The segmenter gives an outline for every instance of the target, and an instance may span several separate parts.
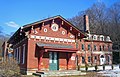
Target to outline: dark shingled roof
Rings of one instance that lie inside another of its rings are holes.
[[[70,45],[65,45],[57,44],[53,44],[41,43],[37,43],[37,46],[41,47],[45,46],[57,48],[74,48]]]

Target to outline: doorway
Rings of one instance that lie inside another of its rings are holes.
[[[59,70],[59,57],[58,54],[59,56],[58,52],[49,52],[49,70]]]
[[[102,54],[100,57],[100,65],[106,64],[105,63],[105,58]]]

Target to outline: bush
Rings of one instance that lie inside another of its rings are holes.
[[[10,60],[2,63],[0,63],[0,77],[19,77],[20,75],[20,69],[17,63],[14,59],[8,59]]]

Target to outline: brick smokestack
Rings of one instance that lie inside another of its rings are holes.
[[[89,26],[89,20],[88,15],[84,15],[84,32],[90,33]]]

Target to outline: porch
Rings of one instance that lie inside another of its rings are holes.
[[[50,71],[63,70],[75,70],[77,65],[76,61],[77,63],[76,57],[76,53],[78,50],[74,48],[70,48],[72,47],[68,45],[65,46],[53,44],[38,44],[39,50],[41,51],[39,51],[38,66],[38,70],[46,71]],[[65,47],[67,48],[62,48]],[[57,46],[59,47],[56,47]]]

